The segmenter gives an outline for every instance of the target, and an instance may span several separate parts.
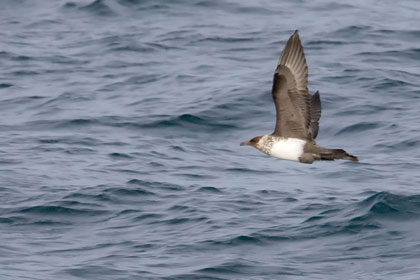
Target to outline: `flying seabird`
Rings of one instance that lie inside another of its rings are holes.
[[[247,145],[253,146],[257,149],[269,155],[283,159],[297,161],[304,163],[311,163],[317,160],[327,160],[344,159],[354,161],[358,161],[357,157],[349,154],[342,149],[329,149],[318,146],[315,141],[318,134],[319,126],[319,120],[321,116],[321,107],[320,96],[318,91],[311,96],[308,90],[308,68],[303,49],[297,29],[287,42],[274,75],[272,91],[272,96],[274,100],[277,116],[275,129],[272,134],[255,137],[249,141],[242,142],[240,146]]]

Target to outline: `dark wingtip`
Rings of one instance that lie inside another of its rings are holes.
[[[291,37],[292,38],[299,38],[299,35],[298,30],[295,30]]]
[[[320,96],[319,91],[318,89],[313,95],[315,97],[319,97]]]

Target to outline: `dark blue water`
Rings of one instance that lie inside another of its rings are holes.
[[[217,0],[213,1],[91,0],[57,1],[2,0],[0,17],[0,279],[367,279],[420,279],[420,105],[420,5],[418,1],[354,1],[347,4],[331,1],[263,1]],[[273,131],[275,114],[270,94],[272,75],[285,42],[295,29],[299,29],[307,56],[311,92],[320,89],[323,108],[318,143],[323,146],[344,149],[360,158],[359,164],[344,161],[320,162],[308,165],[271,158],[254,149],[239,146],[239,142]]]

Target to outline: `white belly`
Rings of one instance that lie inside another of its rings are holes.
[[[304,146],[306,142],[305,140],[294,138],[290,138],[286,139],[281,139],[280,141],[276,141],[273,145],[269,154],[272,156],[277,157],[282,159],[298,161],[302,154],[303,154]]]

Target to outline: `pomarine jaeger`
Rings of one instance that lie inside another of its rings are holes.
[[[311,163],[317,160],[327,160],[344,159],[354,161],[358,161],[357,157],[349,154],[342,149],[329,149],[318,146],[315,141],[318,134],[319,126],[319,121],[321,114],[321,107],[320,96],[318,91],[311,96],[308,90],[308,68],[302,44],[297,29],[287,42],[280,60],[274,74],[272,93],[275,105],[277,117],[275,129],[272,134],[255,137],[249,141],[242,142],[240,146],[247,145],[253,146],[257,149],[271,156],[283,159],[297,161],[304,163]]]

